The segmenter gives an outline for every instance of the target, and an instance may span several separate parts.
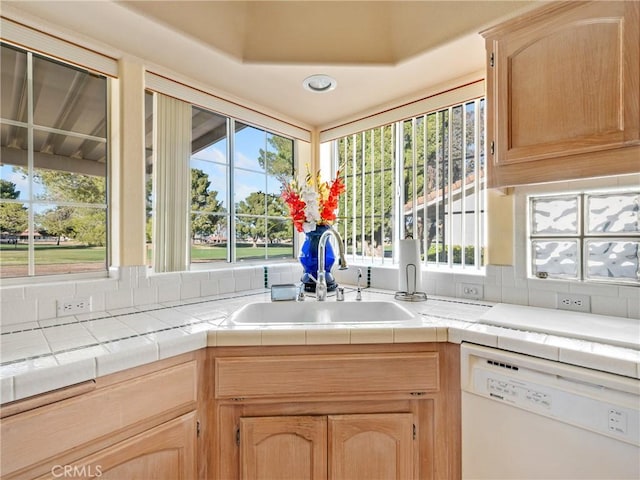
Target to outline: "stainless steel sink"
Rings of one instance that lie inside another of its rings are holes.
[[[321,302],[308,301],[304,302],[261,302],[245,305],[235,312],[225,321],[229,324],[240,325],[292,325],[333,324],[386,323],[394,323],[413,320],[415,316],[405,308],[393,302],[383,301],[346,302]]]

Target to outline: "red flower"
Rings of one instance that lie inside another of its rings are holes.
[[[339,196],[345,191],[345,186],[339,175],[340,172],[338,170],[336,177],[331,184],[325,183],[325,188],[328,192],[327,198],[320,202],[321,211],[320,214],[322,220],[327,223],[335,221],[336,217],[336,210],[338,207]]]
[[[308,226],[313,224],[328,225],[335,221],[336,217],[336,211],[338,207],[339,196],[346,190],[343,182],[339,175],[341,171],[337,171],[335,179],[331,182],[319,182],[319,174],[316,175],[318,213],[321,220],[317,221],[318,215],[314,215],[311,220],[307,219],[305,212],[307,204],[301,197],[301,189],[295,180],[282,182],[282,197],[288,207],[294,226],[298,232],[303,232],[305,223],[309,222],[306,228],[314,228]],[[307,177],[307,189],[313,185],[310,173]]]

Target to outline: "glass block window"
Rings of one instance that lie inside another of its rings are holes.
[[[622,283],[640,284],[640,191],[585,192],[548,196],[529,196],[529,264],[531,277]]]

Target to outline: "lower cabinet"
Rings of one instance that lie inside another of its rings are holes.
[[[39,478],[43,480],[63,477],[82,478],[99,478],[105,480],[139,479],[144,480],[191,480],[196,478],[196,457],[195,453],[196,423],[196,416],[193,412],[175,419],[79,460],[63,465],[54,465],[49,473]]]
[[[5,405],[0,410],[0,479],[5,480],[21,480],[67,478],[95,478],[121,480],[193,480],[199,477],[196,449],[200,448],[197,435],[198,403],[199,353],[190,353],[99,378],[94,381]]]
[[[409,413],[398,413],[396,414],[340,415],[328,417],[328,440],[329,450],[328,454],[330,478],[337,480],[345,480],[357,478],[375,479],[376,478],[401,480],[411,478],[413,474],[413,415]]]
[[[211,447],[209,469],[210,477],[219,480],[431,480],[460,478],[460,431],[459,348],[456,344],[420,344],[388,345],[222,348],[211,351],[214,376],[214,400],[208,421],[214,426],[208,441]]]
[[[413,476],[413,415],[409,413],[391,413],[387,414],[372,414],[308,416],[254,417],[240,417],[239,437],[240,457],[240,478],[246,480],[289,479],[294,480],[318,480],[322,479],[347,480],[358,478],[374,479],[405,480]]]

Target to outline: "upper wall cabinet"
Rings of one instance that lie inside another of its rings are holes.
[[[640,2],[632,1],[620,2],[556,2],[482,32],[486,40],[487,56],[487,141],[489,158],[488,186],[497,187],[628,173],[640,172]]]

